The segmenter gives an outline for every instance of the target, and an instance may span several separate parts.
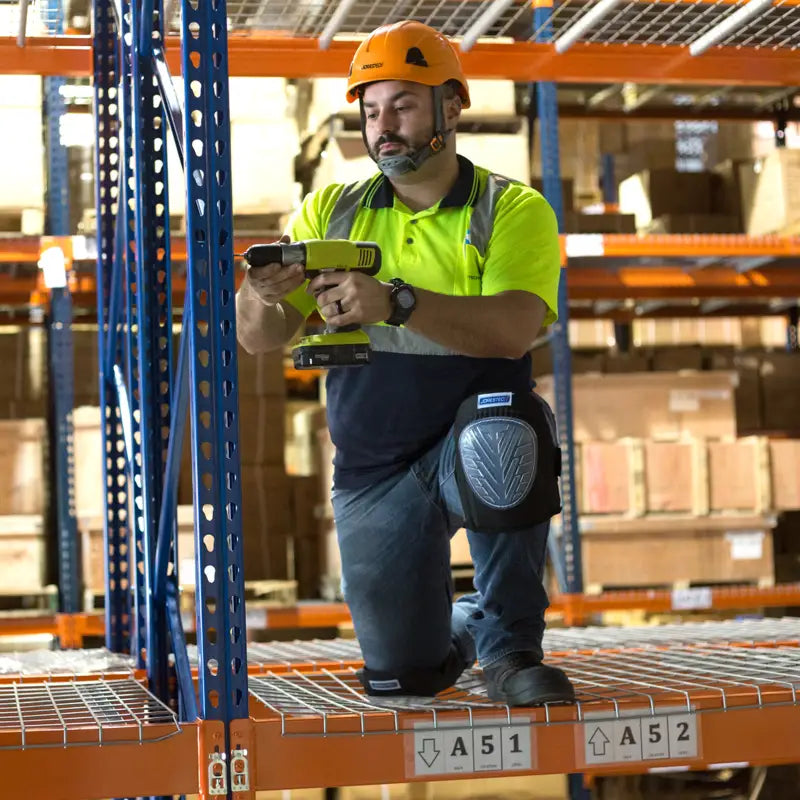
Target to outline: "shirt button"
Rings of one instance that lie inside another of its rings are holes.
[[[414,225],[418,223],[418,220],[416,219],[412,219],[410,222],[410,224]]]
[[[409,244],[413,244],[414,239],[410,237],[406,239],[406,243]]]

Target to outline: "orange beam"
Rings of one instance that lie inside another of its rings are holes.
[[[644,236],[621,234],[603,236],[603,255],[613,257],[719,257],[766,256],[787,257],[791,256],[800,257],[800,237],[782,237],[776,236],[752,237],[742,234],[691,234],[650,235]],[[574,238],[580,241],[581,235],[567,235],[567,239]]]
[[[639,610],[655,613],[665,613],[683,609],[676,608],[672,591],[643,589],[603,593],[596,595],[568,594],[557,595],[551,600],[549,612],[563,614],[568,624],[579,624],[591,615],[608,611],[627,610]],[[764,587],[743,586],[721,587],[711,587],[710,605],[698,607],[694,610],[750,610],[769,607],[800,606],[800,582]]]
[[[39,730],[27,733],[28,748],[15,749],[20,733],[8,730],[1,743],[11,746],[2,753],[3,777],[3,797],[39,800],[56,797],[60,800],[86,800],[90,798],[196,794],[199,787],[198,762],[198,725],[193,723],[182,723],[182,731],[172,736],[173,726],[153,726],[148,733],[153,736],[170,736],[164,740],[141,743],[120,743],[119,738],[135,735],[135,723],[129,723],[125,728],[107,724],[103,726],[104,745],[64,747],[62,730]],[[83,735],[97,738],[97,731],[92,731]],[[69,735],[72,742],[79,734],[76,730]]]
[[[716,85],[791,86],[800,84],[800,61],[793,50],[716,48],[696,58],[689,55],[685,46],[667,46],[578,44],[560,55],[550,45],[527,42],[500,43],[480,42],[462,57],[466,74],[474,78],[491,78],[521,81],[545,80],[566,83],[615,83],[635,80],[640,83]],[[233,35],[229,39],[229,72],[231,76],[285,77],[289,78],[346,76],[357,42],[336,40],[325,50],[319,50],[317,39],[306,37]],[[91,74],[91,38],[87,36],[30,37],[24,48],[19,48],[12,37],[0,37],[0,74],[34,74],[79,77]],[[180,44],[177,36],[167,38],[167,60],[173,75],[180,72]]]
[[[718,696],[692,698],[699,712],[708,707],[710,712],[696,714],[698,756],[592,765],[586,764],[584,723],[578,721],[575,706],[551,706],[545,709],[524,709],[524,717],[531,720],[532,766],[525,774],[628,774],[646,772],[651,768],[708,769],[710,765],[734,762],[762,765],[797,762],[800,754],[796,731],[799,715],[788,688],[762,691],[763,708],[751,707],[759,702],[755,691],[744,692],[725,713],[720,713]],[[342,785],[397,783],[446,777],[415,775],[412,726],[417,721],[433,727],[432,714],[400,713],[401,733],[395,733],[396,718],[392,713],[342,714],[328,713],[325,720],[328,733],[349,735],[323,735],[322,720],[310,716],[289,721],[291,735],[282,735],[282,723],[266,707],[251,700],[250,711],[254,724],[258,770],[255,789],[266,790]],[[502,725],[504,708],[479,708],[473,705],[468,715],[465,711],[437,712],[435,723],[469,728],[486,720]],[[609,702],[584,704],[583,711],[602,711],[613,718],[615,711],[648,719],[651,708],[623,700],[618,707]],[[676,695],[657,698],[654,713],[674,712],[683,699],[676,691]],[[454,778],[485,777],[485,772],[445,776]],[[518,773],[491,772],[492,777]],[[385,735],[363,735],[362,724],[368,733]]]

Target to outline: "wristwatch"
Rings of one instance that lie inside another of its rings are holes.
[[[407,322],[416,306],[416,296],[413,287],[398,278],[394,278],[390,282],[393,286],[390,297],[392,308],[392,312],[389,318],[385,322],[390,325],[399,326]]]

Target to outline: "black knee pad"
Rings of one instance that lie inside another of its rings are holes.
[[[561,457],[554,415],[546,402],[534,393],[500,392],[474,395],[463,402],[457,413],[454,430],[456,438],[456,478],[467,527],[485,533],[514,531],[547,521],[562,510],[559,480],[561,472]]]
[[[423,668],[406,670],[401,673],[394,673],[371,670],[367,666],[357,672],[358,677],[368,695],[388,696],[397,695],[409,695],[431,697],[453,685],[466,667],[464,660],[453,643],[445,661],[437,668]]]

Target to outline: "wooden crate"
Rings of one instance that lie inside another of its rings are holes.
[[[705,517],[627,519],[623,518],[581,518],[581,531],[584,583],[586,587],[672,586],[677,585],[719,583],[750,583],[771,586],[774,582],[774,566],[772,540],[773,518],[765,516],[709,516]]]
[[[45,553],[42,516],[38,514],[29,515],[12,515],[0,516],[0,594],[22,594],[39,591],[44,588],[45,562]]]
[[[772,505],[775,510],[780,511],[795,510],[800,509],[800,440],[776,440],[769,441],[769,474],[772,490]]]
[[[33,515],[42,514],[44,510],[44,468],[43,453],[45,433],[45,422],[41,419],[21,419],[15,420],[0,421],[0,473],[4,477],[0,486],[0,515]]]

